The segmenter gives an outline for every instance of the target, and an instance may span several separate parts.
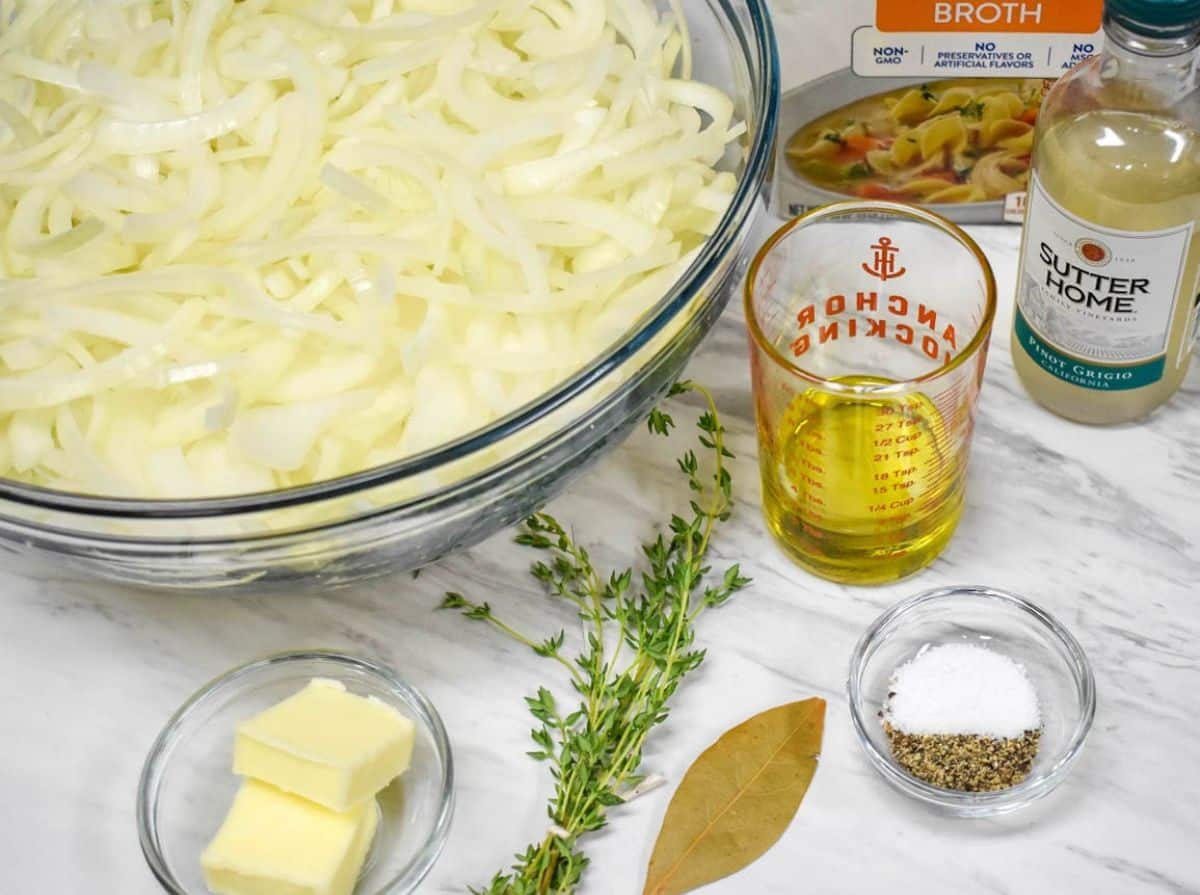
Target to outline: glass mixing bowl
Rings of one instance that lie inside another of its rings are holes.
[[[724,167],[739,174],[738,186],[728,211],[696,260],[675,286],[604,354],[538,400],[461,439],[392,464],[308,486],[259,494],[179,501],[110,499],[63,493],[0,479],[0,545],[24,566],[72,567],[105,578],[158,587],[206,588],[303,582],[323,586],[426,564],[452,550],[467,547],[528,514],[626,436],[680,372],[691,353],[719,316],[740,276],[741,249],[753,220],[773,153],[779,90],[778,54],[765,0],[693,0],[687,3],[696,77],[720,87],[732,97],[748,132],[726,157]]]

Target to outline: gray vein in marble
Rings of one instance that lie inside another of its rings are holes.
[[[1067,845],[1067,850],[1099,864],[1116,874],[1126,877],[1140,884],[1146,884],[1156,891],[1167,892],[1173,895],[1200,895],[1200,889],[1186,885],[1155,870],[1109,855],[1098,854],[1076,845]]]

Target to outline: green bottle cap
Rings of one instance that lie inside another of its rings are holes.
[[[1200,0],[1106,0],[1106,13],[1129,30],[1149,36],[1180,36],[1200,28]]]

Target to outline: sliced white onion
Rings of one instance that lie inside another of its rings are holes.
[[[341,475],[443,444],[518,407],[587,363],[645,313],[686,269],[727,207],[736,179],[717,170],[729,143],[745,133],[728,96],[690,78],[690,44],[678,2],[664,16],[650,0],[554,0],[530,4],[491,0],[333,0],[315,5],[279,0],[124,0],[93,4],[24,0],[0,30],[0,437],[0,475],[57,488],[167,498],[263,491]]]
[[[100,139],[107,150],[117,154],[138,155],[176,150],[214,139],[244,127],[258,115],[271,97],[271,91],[262,82],[253,82],[232,98],[210,110],[172,119],[152,121],[110,120],[101,128]]]

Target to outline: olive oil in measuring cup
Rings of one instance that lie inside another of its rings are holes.
[[[929,397],[919,393],[895,397],[840,395],[814,388],[797,395],[774,433],[761,433],[764,516],[774,535],[805,563],[827,570],[830,576],[851,584],[895,580],[928,564],[942,551],[957,526],[963,503],[964,467],[955,462],[955,432]],[[850,386],[887,386],[890,380],[866,376],[845,376],[831,381]]]
[[[934,213],[897,203],[864,201],[832,204],[789,222],[769,239],[754,261],[746,283],[745,307],[750,339],[764,513],[769,531],[789,555],[811,572],[836,581],[858,584],[884,583],[912,574],[934,560],[951,540],[963,510],[970,441],[995,305],[995,282],[985,258],[967,235]]]

